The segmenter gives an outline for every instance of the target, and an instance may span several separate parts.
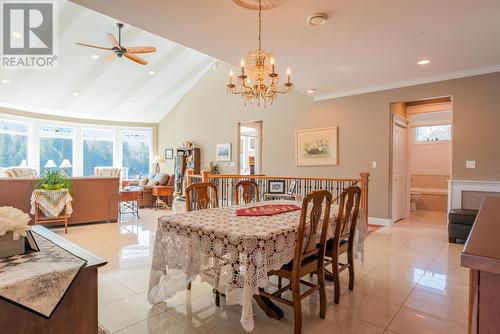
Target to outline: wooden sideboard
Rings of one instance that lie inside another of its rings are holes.
[[[474,334],[487,334],[500,333],[500,198],[486,197],[483,202],[464,249],[461,256],[461,262],[462,266],[470,268],[469,307],[469,333]]]
[[[106,261],[70,242],[58,235],[41,226],[32,226],[33,231],[73,254],[87,261],[86,266],[81,269],[50,318],[46,319],[28,310],[4,300],[0,298],[0,333],[18,334],[43,333],[97,334],[98,328],[98,268],[105,265]]]

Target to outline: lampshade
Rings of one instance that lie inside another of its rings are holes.
[[[45,165],[44,167],[47,168],[56,168],[57,166],[53,160],[51,159],[49,159]]]
[[[72,166],[71,162],[67,159],[63,159],[62,164],[61,162],[60,168],[71,168]]]
[[[19,167],[27,167],[27,160],[25,159],[23,159],[19,165]]]
[[[159,156],[155,156],[153,160],[153,163],[157,163],[161,162],[160,159],[160,157]]]

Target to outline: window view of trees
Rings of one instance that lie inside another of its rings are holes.
[[[73,129],[67,128],[48,126],[44,126],[40,128],[40,175],[44,175],[47,169],[58,169],[64,159],[68,159],[72,164],[73,160]],[[57,167],[45,167],[45,166],[49,160],[53,160]],[[65,171],[67,175],[73,175],[73,169],[68,167]]]
[[[123,166],[130,168],[128,174],[130,178],[136,178],[141,175],[149,174],[150,158],[150,152],[151,132],[147,131],[127,131],[123,133]]]
[[[103,166],[112,167],[113,165],[113,142],[114,134],[113,130],[85,129],[83,131],[83,176],[90,176],[94,175],[94,167],[105,167]]]
[[[0,167],[8,167],[19,166],[24,159],[27,159],[28,144],[27,131],[27,125],[22,123],[5,120],[0,120]]]

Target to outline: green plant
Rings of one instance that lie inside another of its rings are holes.
[[[209,165],[208,170],[209,174],[219,174],[219,170],[217,165],[213,162],[210,162]]]
[[[71,190],[72,187],[71,180],[60,171],[51,170],[47,170],[44,176],[38,180],[35,184],[35,189],[57,190],[62,189],[66,189]]]

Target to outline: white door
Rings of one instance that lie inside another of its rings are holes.
[[[406,189],[407,181],[407,128],[395,122],[393,124],[393,158],[392,201],[392,215],[393,221],[400,220],[406,216],[406,201],[407,193]]]

